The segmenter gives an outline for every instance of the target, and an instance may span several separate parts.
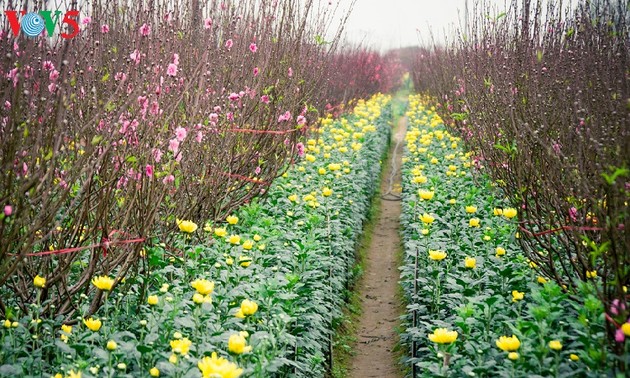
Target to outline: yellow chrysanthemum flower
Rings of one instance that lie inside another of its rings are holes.
[[[40,288],[44,288],[46,283],[46,279],[45,278],[38,275],[36,275],[33,280],[33,282],[34,286]]]
[[[446,258],[447,257],[447,253],[445,251],[435,250],[429,250],[429,257],[431,260],[440,261]]]
[[[180,339],[171,340],[170,345],[172,349],[173,353],[178,353],[182,355],[186,355],[189,351],[191,346],[192,346],[192,342],[187,338],[184,338]]]
[[[177,220],[176,222],[180,230],[181,231],[187,233],[192,233],[196,231],[198,227],[196,223],[193,222],[188,220]]]
[[[247,353],[251,351],[252,347],[247,345],[246,339],[243,335],[239,334],[234,334],[229,337],[228,344],[228,350],[233,353],[238,354]]]
[[[466,257],[465,260],[465,267],[470,269],[474,269],[476,266],[476,259],[471,257]]]
[[[192,282],[191,281],[191,285],[199,294],[203,295],[207,295],[212,293],[215,285],[213,281],[211,281],[204,279],[198,279]]]
[[[147,303],[152,306],[157,305],[159,301],[159,299],[157,295],[149,295],[147,299]]]
[[[503,216],[504,216],[509,219],[514,218],[517,214],[517,210],[513,208],[506,208],[505,210],[504,208],[502,212]]]
[[[246,299],[244,300],[243,300],[241,304],[240,309],[242,311],[243,315],[247,316],[252,315],[256,313],[258,309],[258,305],[256,302]]]
[[[515,302],[516,302],[523,299],[524,297],[524,292],[520,292],[515,290],[513,291],[512,292],[512,301]]]
[[[556,351],[560,351],[562,349],[562,345],[560,341],[558,340],[550,340],[548,344],[549,348]]]
[[[109,340],[106,345],[106,348],[110,351],[114,351],[117,347],[117,343],[113,340]]]
[[[112,288],[114,283],[114,279],[113,279],[108,276],[97,276],[92,279],[92,284],[99,289],[103,291],[111,291]]]
[[[512,337],[506,336],[501,336],[496,342],[497,347],[502,350],[508,352],[512,352],[518,350],[520,346],[520,342],[518,338],[514,335],[510,336]]]
[[[94,332],[95,332],[99,331],[102,325],[102,324],[101,320],[90,317],[89,319],[83,319],[83,323],[85,324],[87,328]]]
[[[427,213],[425,213],[420,216],[420,220],[424,223],[426,224],[430,224],[434,222],[435,218],[429,214]]]
[[[203,378],[219,377],[224,378],[238,378],[242,374],[243,370],[234,363],[222,357],[218,357],[216,352],[213,352],[211,357],[206,356],[198,361],[198,367],[201,372]]]
[[[239,245],[240,243],[240,239],[241,239],[239,235],[230,235],[228,239],[228,242],[235,245]]]
[[[448,344],[452,343],[457,340],[458,335],[457,331],[451,331],[446,328],[438,328],[434,330],[433,334],[429,334],[428,338],[434,343],[443,344]]]
[[[434,191],[419,190],[418,193],[420,197],[424,200],[431,200],[434,196]]]
[[[476,212],[477,211],[477,207],[475,206],[466,206],[465,209],[466,212],[471,214]]]

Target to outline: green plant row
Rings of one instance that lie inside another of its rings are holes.
[[[142,260],[140,273],[112,288],[113,279],[108,276],[96,277],[92,283],[105,298],[105,303],[91,319],[79,318],[63,324],[62,319],[38,319],[39,291],[46,286],[45,278],[37,276],[33,284],[32,311],[23,316],[17,307],[0,327],[0,376],[113,377],[165,376],[174,377],[320,377],[324,375],[331,346],[333,324],[340,316],[355,259],[355,245],[378,181],[381,158],[389,143],[390,97],[378,95],[367,101],[360,101],[352,114],[337,120],[323,118],[317,139],[309,139],[301,152],[304,157],[269,187],[265,198],[243,206],[222,224],[203,224],[197,220],[179,220],[173,230],[179,235],[171,245],[156,243],[141,252]],[[87,304],[80,312],[87,313]]]
[[[480,164],[460,147],[460,138],[450,134],[439,117],[430,106],[430,99],[418,95],[410,97],[405,154],[403,160],[403,213],[401,217],[404,252],[401,280],[407,303],[401,340],[410,352],[406,361],[415,377],[477,376],[482,377],[550,377],[605,376],[612,371],[616,360],[629,358],[622,350],[619,358],[612,353],[606,342],[604,308],[594,293],[600,279],[595,274],[574,293],[536,274],[535,265],[527,260],[518,246],[517,209],[509,207]]]

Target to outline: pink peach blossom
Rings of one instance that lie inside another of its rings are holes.
[[[622,330],[621,328],[615,330],[615,341],[619,343],[623,343],[625,340],[625,335]]]
[[[209,121],[215,126],[218,121],[218,114],[216,113],[211,113],[209,116]]]
[[[626,309],[626,307],[624,303],[621,303],[619,299],[614,299],[611,304],[610,311],[610,313],[616,316],[619,315],[620,311],[625,311]]]
[[[304,157],[305,153],[305,148],[303,143],[300,142],[296,144],[296,146],[297,152],[299,157]]]
[[[151,27],[145,23],[140,27],[139,32],[142,36],[149,36],[151,32]]]
[[[155,115],[161,114],[160,113],[159,103],[157,101],[153,101],[151,104],[150,110],[150,114]]]
[[[575,207],[571,207],[569,210],[569,214],[571,221],[575,222],[576,221],[577,221],[578,210]]]
[[[18,68],[13,68],[12,71],[11,69],[7,75],[7,78],[12,80],[13,84],[13,87],[16,87],[18,82]]]
[[[168,65],[167,71],[167,75],[172,76],[174,76],[173,77],[177,75],[177,71],[178,69],[177,65],[176,65],[172,63]]]
[[[135,63],[137,66],[140,62],[141,55],[139,51],[140,50],[135,49],[129,56],[131,60],[135,62]]]
[[[163,183],[166,185],[167,184],[173,183],[175,181],[175,177],[171,174],[170,174],[163,179]]]
[[[174,153],[175,154],[177,154],[179,147],[180,142],[178,139],[174,138],[174,139],[169,140],[169,144],[168,149]]]
[[[187,131],[186,128],[181,127],[177,127],[175,130],[175,134],[178,141],[181,142],[185,139],[187,135]]]
[[[291,120],[292,117],[290,111],[286,111],[285,113],[279,116],[278,121],[279,123]]]
[[[152,151],[153,158],[156,163],[159,163],[161,160],[161,156],[162,158],[163,153],[160,149],[156,148],[155,147]]]

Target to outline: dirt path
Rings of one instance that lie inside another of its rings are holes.
[[[397,342],[397,335],[395,330],[401,310],[396,297],[399,274],[396,257],[400,244],[399,227],[399,219],[401,212],[401,201],[382,200],[378,217],[370,245],[366,254],[366,271],[359,288],[362,305],[362,314],[359,321],[356,350],[351,366],[349,376],[353,378],[388,377],[395,378],[403,376],[393,349]],[[395,131],[393,145],[397,151],[391,153],[386,163],[386,170],[381,187],[381,193],[388,193],[392,181],[393,194],[400,195],[400,171],[403,143],[405,132],[407,118],[401,118]],[[391,181],[392,164],[393,155],[395,159],[396,172]]]

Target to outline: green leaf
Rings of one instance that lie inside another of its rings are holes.
[[[91,146],[92,144],[93,146],[98,144],[103,140],[103,136],[101,135],[96,135],[92,138],[91,142]]]
[[[320,35],[316,35],[315,37],[315,41],[317,45],[321,46],[323,45],[330,44],[330,42],[328,42]]]
[[[618,177],[628,177],[628,174],[630,174],[630,170],[624,167],[620,168],[614,167],[609,167],[610,171],[612,171],[612,174],[602,173],[601,175],[606,181],[609,185],[614,185],[614,184]]]

